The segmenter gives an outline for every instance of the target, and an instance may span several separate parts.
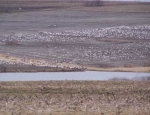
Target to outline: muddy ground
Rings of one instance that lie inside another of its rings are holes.
[[[102,8],[110,9],[110,6],[108,7],[103,6],[93,11],[94,7],[81,7],[49,8],[44,8],[36,10],[25,10],[19,9],[19,11],[11,12],[2,12],[0,15],[0,47],[1,61],[0,59],[1,67],[1,71],[14,71],[9,69],[9,65],[16,67],[27,66],[29,67],[32,66],[35,68],[38,66],[47,67],[51,67],[55,69],[68,68],[74,70],[78,69],[83,70],[88,69],[88,67],[99,68],[117,68],[122,67],[129,68],[128,71],[138,71],[136,70],[132,70],[132,67],[146,67],[146,71],[149,72],[150,70],[150,33],[150,11],[147,10],[140,12],[140,6],[137,13],[133,6],[131,12],[123,10],[123,11],[116,12],[116,10],[112,11],[102,11]],[[45,62],[37,63],[33,62],[33,60],[45,60]],[[16,61],[12,59],[11,56],[16,57]],[[126,7],[125,5],[122,5],[122,9]],[[137,9],[139,5],[135,5]],[[21,61],[17,61],[19,57]],[[30,58],[31,62],[27,62]],[[147,4],[144,6],[148,8]],[[5,9],[7,6],[5,3]]]

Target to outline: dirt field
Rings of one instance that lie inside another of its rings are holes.
[[[128,114],[137,115],[149,115],[150,113],[149,107],[150,107],[150,81],[126,81],[48,81],[42,82],[44,81],[34,82],[0,82],[0,115],[57,115],[86,115],[84,114],[91,115],[130,115]]]
[[[46,67],[54,69],[46,69],[49,71],[54,70],[59,71],[63,68],[65,70],[87,70],[124,71],[139,71],[150,72],[150,19],[150,4],[146,3],[118,4],[108,4],[101,7],[87,7],[81,2],[67,2],[47,1],[41,2],[40,0],[36,1],[28,2],[22,0],[14,1],[6,0],[8,1],[1,0],[0,3],[1,14],[0,15],[0,52],[1,56],[0,61],[0,72],[18,71],[22,71],[22,69],[18,70],[15,68],[24,67],[28,67],[35,68],[31,70],[35,72],[37,67]],[[14,65],[14,70],[11,69]],[[59,4],[59,7],[55,6]]]

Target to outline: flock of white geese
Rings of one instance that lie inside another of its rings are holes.
[[[139,60],[148,60],[150,55],[150,42],[145,41],[141,41],[135,42],[135,40],[150,40],[150,26],[143,25],[145,26],[136,26],[132,27],[126,26],[111,27],[107,28],[101,28],[85,30],[75,31],[73,31],[75,30],[58,33],[46,32],[39,32],[32,34],[27,34],[19,33],[13,34],[9,36],[1,36],[0,43],[5,45],[6,41],[11,41],[15,40],[19,43],[44,43],[42,42],[47,43],[46,48],[47,48],[44,53],[40,52],[30,52],[31,57],[34,53],[35,54],[42,57],[46,56],[50,56],[51,59],[55,62],[54,64],[50,64],[46,62],[45,64],[37,64],[43,66],[58,67],[58,66],[63,68],[64,67],[60,64],[63,63],[71,63],[76,64],[82,62],[90,62],[88,63],[94,62],[98,63],[105,62],[126,61]],[[105,42],[100,41],[102,37],[104,41],[105,38],[112,40],[115,39],[125,40],[127,41],[134,40],[134,42],[117,43]],[[0,60],[0,63],[7,63],[2,60]],[[81,68],[81,66],[77,67],[73,67],[76,68]],[[54,44],[56,43],[60,43],[58,45]],[[69,67],[69,65],[66,66]]]

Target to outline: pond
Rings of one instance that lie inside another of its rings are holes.
[[[150,75],[150,73],[146,73],[130,72],[105,72],[91,71],[87,71],[85,72],[46,72],[30,73],[0,73],[0,81],[39,81],[43,80],[41,81],[50,80],[108,80],[113,78],[117,78],[122,79],[120,78],[132,79],[138,77],[138,78],[141,77],[149,77]]]

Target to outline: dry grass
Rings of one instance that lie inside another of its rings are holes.
[[[149,115],[150,113],[149,109],[150,103],[149,104],[150,98],[150,81],[46,81],[44,82],[40,81],[38,82],[0,82],[0,115],[11,115],[12,113],[16,115],[38,115],[36,114],[45,115],[101,115],[130,115],[128,114],[137,115]]]
[[[103,68],[91,67],[87,67],[87,70],[94,71],[115,71],[128,72],[150,72],[150,67],[117,67],[107,68]]]

